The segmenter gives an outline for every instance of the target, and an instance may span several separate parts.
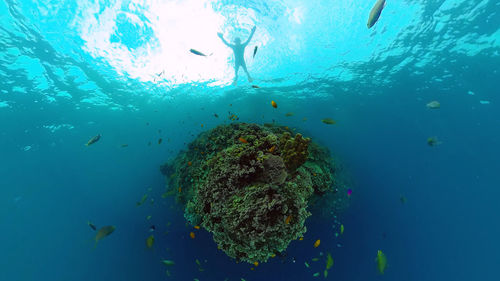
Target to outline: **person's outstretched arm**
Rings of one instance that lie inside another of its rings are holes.
[[[233,45],[229,43],[223,38],[223,34],[219,32],[218,34],[217,32],[218,37],[221,39],[224,44],[232,48],[233,46]]]
[[[251,31],[251,33],[246,42],[243,43],[244,47],[245,46],[249,43],[253,36],[256,29],[256,26],[254,26]]]

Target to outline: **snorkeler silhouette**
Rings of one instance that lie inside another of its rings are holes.
[[[255,25],[251,31],[251,33],[248,38],[244,43],[241,43],[241,39],[238,37],[236,37],[233,44],[228,43],[223,37],[223,34],[219,32],[218,35],[221,39],[225,45],[233,49],[235,62],[234,68],[235,70],[235,75],[233,84],[235,85],[237,84],[238,74],[239,67],[241,66],[246,73],[248,78],[249,83],[250,82],[254,81],[253,80],[249,74],[246,65],[244,58],[244,54],[245,48],[252,38],[254,33],[256,29]]]

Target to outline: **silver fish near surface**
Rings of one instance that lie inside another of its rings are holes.
[[[386,4],[386,1],[384,0],[377,0],[370,13],[369,18],[367,23],[367,27],[369,28],[373,27],[378,20],[380,16],[382,11],[384,8]]]

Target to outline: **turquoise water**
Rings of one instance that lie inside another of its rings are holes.
[[[324,256],[329,251],[335,261],[326,280],[498,280],[500,223],[499,214],[500,103],[498,85],[500,74],[500,2],[493,0],[388,1],[377,24],[369,30],[365,24],[374,1],[198,1],[25,1],[1,0],[0,5],[0,125],[0,280],[225,280],[323,280]],[[240,122],[275,122],[292,127],[331,149],[342,162],[354,185],[350,208],[337,219],[345,225],[345,233],[336,238],[333,220],[310,218],[307,222],[308,232],[303,241],[291,242],[285,258],[277,258],[250,271],[250,264],[237,264],[218,250],[209,233],[200,230],[192,240],[182,215],[171,198],[161,199],[166,183],[158,167],[178,153],[199,133],[229,121],[228,112],[237,114]],[[254,25],[258,27],[244,55],[254,81],[249,83],[241,69],[237,86],[233,85],[232,53],[216,36],[221,31],[230,42],[237,36],[245,40]],[[94,233],[87,224],[88,219],[98,226],[116,225],[117,230],[94,247]],[[384,275],[377,274],[375,258],[379,249],[387,255],[388,266]],[[154,248],[148,250],[144,244],[152,224],[156,225]],[[135,205],[147,191],[156,202]],[[86,148],[85,143],[96,134],[102,134],[101,141]],[[168,268],[159,262],[162,258],[175,260],[176,265]],[[441,103],[440,109],[429,109],[426,104],[435,100]],[[337,124],[328,126],[320,121],[324,118],[336,119]],[[192,48],[211,56],[201,57],[188,52]],[[427,138],[436,137],[439,145],[428,146]],[[321,247],[313,248],[314,240],[321,239]],[[270,104],[271,99],[279,104],[276,110]],[[199,271],[195,259],[199,260],[204,271]],[[259,47],[254,59],[252,53],[255,45]]]

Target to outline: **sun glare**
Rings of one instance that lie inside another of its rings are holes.
[[[131,0],[133,1],[116,1],[102,9],[98,3],[91,3],[87,1],[80,1],[79,5],[82,17],[78,20],[80,35],[85,42],[85,48],[92,56],[103,59],[108,63],[119,73],[141,81],[149,81],[157,83],[164,83],[169,86],[185,83],[198,82],[208,82],[214,85],[218,85],[230,83],[234,73],[231,63],[232,53],[230,49],[223,44],[217,36],[217,32],[223,32],[227,37],[228,31],[223,29],[227,27],[226,20],[222,14],[214,10],[213,1],[208,0],[148,1]],[[201,56],[191,53],[190,48],[207,55]]]

